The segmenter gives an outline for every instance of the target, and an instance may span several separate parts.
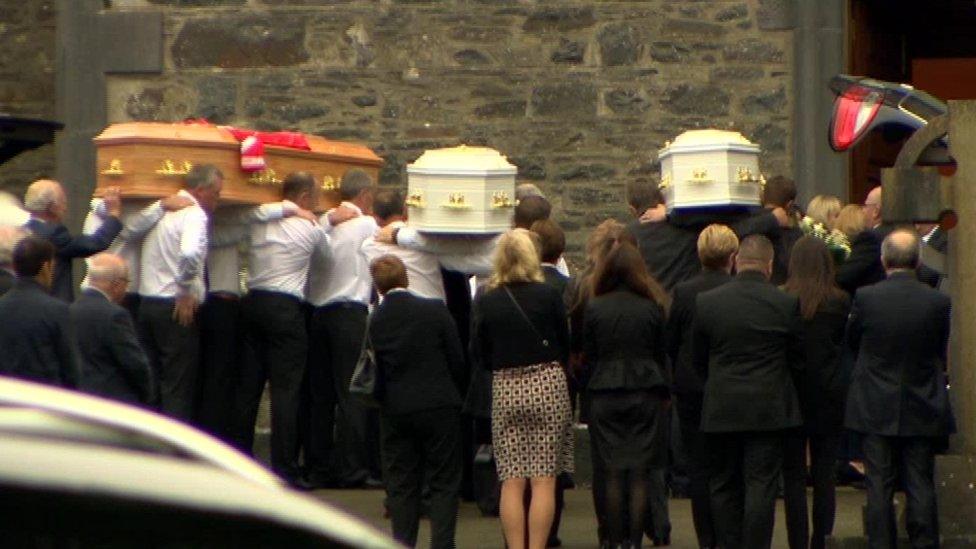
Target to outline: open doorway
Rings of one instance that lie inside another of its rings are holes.
[[[941,99],[976,99],[976,25],[976,1],[968,0],[849,0],[849,73],[888,81],[908,83]],[[881,183],[880,168],[892,166],[907,134],[899,129],[871,133],[851,152],[849,200],[856,203],[862,202],[870,189]]]

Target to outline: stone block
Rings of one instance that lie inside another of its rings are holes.
[[[770,92],[755,94],[747,96],[742,100],[742,106],[744,113],[752,115],[766,113],[780,113],[787,103],[786,91],[784,87],[779,87],[777,90]]]
[[[760,79],[764,76],[765,72],[761,67],[751,66],[733,66],[727,65],[714,68],[710,73],[711,80],[748,81],[755,81]]]
[[[545,180],[547,177],[547,173],[544,160],[537,157],[510,157],[508,160],[518,167],[518,178],[521,179],[537,181]]]
[[[230,77],[215,76],[202,78],[197,84],[198,100],[195,115],[217,124],[228,124],[236,114],[236,108],[238,88],[236,79]]]
[[[783,127],[773,124],[763,124],[756,127],[752,134],[747,136],[753,141],[759,143],[764,153],[785,151],[789,134]]]
[[[748,15],[748,7],[744,4],[737,4],[723,9],[716,13],[714,20],[721,22],[726,22],[747,17]]]
[[[615,176],[617,172],[613,167],[605,164],[595,163],[591,164],[584,164],[571,167],[559,174],[558,178],[563,181],[584,180],[603,180]]]
[[[670,18],[665,20],[661,29],[663,33],[671,34],[705,36],[720,36],[725,34],[727,30],[723,25],[697,19],[678,19]]]
[[[660,41],[658,42],[653,42],[650,47],[650,56],[652,60],[664,63],[675,63],[684,62],[688,60],[691,50],[687,47],[678,43],[669,41]]]
[[[640,56],[640,42],[635,30],[630,24],[614,24],[603,27],[598,36],[602,65],[608,67],[636,64]]]
[[[586,44],[580,41],[571,41],[561,37],[559,46],[551,53],[550,59],[556,63],[580,63],[584,60]]]
[[[757,15],[757,22],[760,30],[787,30],[795,27],[796,3],[801,0],[760,0]]]
[[[282,67],[302,64],[310,58],[305,46],[305,26],[300,18],[282,14],[270,15],[256,15],[211,17],[188,20],[179,32],[172,47],[173,60],[179,68],[201,68],[212,67],[227,68]]]
[[[729,93],[722,88],[714,85],[701,85],[681,84],[667,88],[665,95],[664,106],[673,113],[682,115],[717,116],[723,116],[728,114],[730,97]]]
[[[776,45],[769,42],[754,38],[747,38],[725,46],[723,53],[723,58],[727,61],[732,61],[756,63],[778,63],[783,61],[784,53],[782,49]]]
[[[479,106],[475,110],[475,114],[481,118],[493,118],[500,117],[508,118],[525,116],[527,102],[523,100],[510,100],[494,102]]]
[[[523,30],[530,32],[561,31],[579,30],[593,26],[597,22],[592,7],[552,7],[546,6],[532,11],[526,19],[523,25]]]
[[[591,83],[567,80],[559,83],[542,85],[533,89],[531,99],[532,114],[539,116],[594,116],[597,111],[597,90]]]
[[[620,114],[637,114],[646,111],[650,106],[648,99],[640,90],[636,90],[614,89],[606,93],[604,97],[605,104],[615,113]]]
[[[457,52],[453,55],[453,59],[459,64],[463,66],[477,66],[490,64],[491,60],[488,55],[476,49],[465,49]]]

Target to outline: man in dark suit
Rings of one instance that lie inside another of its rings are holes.
[[[13,249],[16,245],[24,236],[24,231],[15,226],[0,226],[0,296],[6,294],[15,284],[16,276],[13,269],[12,258]]]
[[[419,298],[408,291],[406,268],[397,256],[385,255],[373,261],[369,269],[375,285],[383,299],[370,321],[369,334],[382,378],[381,412],[382,462],[394,538],[411,547],[416,546],[421,503],[421,492],[425,481],[430,489],[431,546],[435,548],[453,548],[462,473],[461,461],[460,410],[462,385],[466,377],[464,355],[454,322],[441,300]]]
[[[54,247],[48,240],[28,235],[15,246],[13,253],[13,264],[17,279],[13,288],[0,299],[0,361],[0,374],[71,388],[76,387],[80,378],[75,356],[75,340],[71,329],[68,305],[48,294],[54,270]]]
[[[55,263],[51,294],[58,298],[70,303],[74,296],[74,284],[72,266],[73,259],[88,257],[96,253],[106,250],[123,227],[119,219],[121,208],[118,188],[110,189],[102,196],[109,216],[102,225],[93,235],[72,236],[63,223],[64,216],[67,210],[67,200],[64,190],[58,182],[51,180],[38,180],[29,186],[25,195],[25,207],[31,214],[31,218],[25,226],[32,233],[51,242],[55,247]]]
[[[845,427],[863,434],[867,490],[866,526],[870,547],[892,548],[897,544],[892,500],[899,464],[907,500],[907,529],[913,547],[938,548],[939,538],[934,480],[934,454],[941,440],[954,430],[945,376],[951,305],[949,297],[920,283],[914,275],[919,259],[919,239],[913,231],[900,229],[891,233],[882,244],[882,259],[888,278],[878,284],[858,290],[848,324],[848,343],[858,355],[846,406]]]
[[[77,337],[82,376],[81,389],[101,396],[126,402],[148,404],[154,401],[154,382],[148,360],[138,341],[133,321],[125,308],[118,305],[125,296],[128,283],[128,269],[124,259],[107,252],[91,257],[88,273],[89,286],[82,289],[81,296],[70,307],[71,318]]]
[[[717,546],[709,496],[706,439],[700,428],[704,385],[693,364],[692,341],[697,296],[733,280],[730,274],[738,247],[738,239],[732,230],[723,225],[709,225],[699,236],[697,244],[698,253],[703,269],[698,275],[675,286],[667,332],[667,351],[673,367],[673,391],[676,397],[675,406],[680,426],[679,432],[684,452],[684,465],[689,478],[693,520],[700,548]]]
[[[792,371],[803,368],[802,323],[797,299],[780,291],[768,281],[772,271],[774,252],[772,244],[765,237],[754,235],[742,240],[736,259],[737,276],[734,280],[698,296],[694,323],[693,363],[705,382],[701,429],[707,434],[709,447],[722,449],[710,453],[710,491],[718,545],[729,549],[742,547],[756,549],[770,546],[773,532],[775,502],[782,462],[782,447],[787,429],[798,427],[802,422],[797,393],[792,380]]]

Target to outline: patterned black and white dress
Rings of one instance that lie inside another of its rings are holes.
[[[565,372],[557,361],[493,371],[492,396],[492,437],[499,479],[554,477],[563,472],[572,472],[574,467],[572,421],[572,411]]]

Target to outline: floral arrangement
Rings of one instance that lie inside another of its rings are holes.
[[[824,241],[830,251],[836,265],[844,263],[851,251],[850,241],[844,233],[835,229],[828,229],[824,224],[817,222],[807,215],[800,221],[799,226],[805,235],[811,235]]]

